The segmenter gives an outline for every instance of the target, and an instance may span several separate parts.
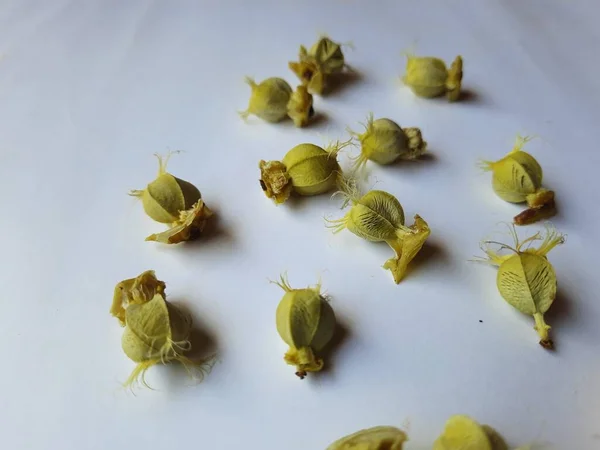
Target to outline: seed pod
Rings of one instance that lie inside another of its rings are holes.
[[[520,203],[527,202],[529,208],[513,218],[516,225],[526,225],[553,216],[556,212],[554,197],[555,192],[542,188],[543,171],[536,159],[528,153],[522,151],[523,146],[532,138],[518,136],[514,148],[503,158],[497,161],[482,161],[481,166],[485,171],[493,171],[492,186],[496,194],[505,201],[513,203]]]
[[[182,354],[192,348],[189,339],[191,332],[191,318],[173,305],[166,301],[163,294],[157,293],[151,300],[140,304],[130,304],[126,310],[125,318],[126,326],[122,338],[122,348],[126,355],[138,364],[125,383],[127,387],[141,378],[142,382],[147,386],[144,379],[146,371],[151,367],[160,363],[165,364],[172,361],[178,361],[188,368],[193,367],[194,363]]]
[[[166,284],[162,281],[158,280],[155,275],[154,271],[149,270],[144,272],[135,278],[123,280],[116,285],[114,292],[113,300],[110,312],[113,316],[117,318],[122,326],[125,326],[125,312],[129,305],[136,304],[142,304],[148,302],[157,294],[164,295]]]
[[[335,220],[327,220],[328,226],[335,234],[346,228],[357,236],[372,242],[386,242],[394,251],[396,255],[385,263],[383,267],[391,271],[397,285],[405,276],[408,265],[421,249],[430,234],[429,225],[418,215],[414,216],[414,224],[406,228],[403,208],[398,200],[389,193],[378,190],[370,191],[366,194],[361,196],[354,182],[343,183],[341,194],[346,197],[343,208],[351,202],[352,206],[349,211],[343,218]]]
[[[326,36],[322,36],[308,51],[308,55],[314,59],[320,67],[321,71],[326,74],[334,74],[343,71],[345,64],[345,60],[341,44],[335,42]]]
[[[213,213],[204,203],[198,190],[195,186],[188,182],[175,177],[166,171],[166,167],[171,154],[170,152],[165,158],[155,154],[159,161],[159,172],[157,178],[153,181],[143,190],[132,190],[129,194],[142,199],[142,203],[146,214],[156,221],[172,225],[169,230],[162,233],[150,235],[146,240],[151,241],[156,241],[169,244],[173,244],[193,239],[203,230],[206,221]]]
[[[365,166],[368,160],[384,165],[390,164],[399,159],[405,159],[410,160],[418,158],[425,152],[427,144],[422,138],[421,132],[419,128],[406,128],[402,129],[397,123],[389,119],[385,118],[374,120],[373,114],[370,114],[365,128],[365,132],[361,134],[348,130],[361,143],[361,154],[354,161],[354,169],[357,170]]]
[[[416,95],[429,98],[441,96],[445,94],[450,102],[459,99],[463,73],[462,68],[462,57],[457,55],[449,70],[441,59],[433,57],[418,57],[410,53],[406,53],[407,59],[406,72],[403,78],[403,82],[411,88]]]
[[[553,349],[553,342],[549,336],[550,327],[544,322],[544,315],[548,310],[556,297],[557,287],[557,281],[554,269],[547,259],[547,254],[557,245],[564,243],[565,237],[549,226],[544,237],[540,232],[520,242],[513,225],[510,229],[514,240],[514,248],[494,241],[483,241],[482,249],[488,257],[477,260],[498,267],[497,287],[502,297],[512,306],[523,313],[533,316],[535,323],[535,329],[539,336],[541,346],[548,349]],[[532,248],[531,244],[536,241],[543,241],[538,248]],[[512,254],[500,255],[499,251],[504,249],[510,250]],[[498,251],[492,251],[491,245],[500,245]],[[528,244],[527,248],[523,247]]]
[[[400,429],[390,426],[378,426],[368,429],[364,429],[340,439],[329,446],[326,450],[402,450],[404,444],[408,439],[406,434]]]
[[[310,93],[320,95],[327,89],[327,79],[328,75],[324,72],[322,67],[315,57],[310,55],[304,46],[301,46],[299,53],[299,62],[289,62],[288,66],[298,77]]]
[[[247,77],[246,81],[250,86],[252,91],[249,103],[248,109],[240,113],[241,117],[245,119],[251,114],[255,115],[265,121],[274,123],[279,122],[289,116],[297,127],[304,127],[308,122],[310,117],[314,116],[313,99],[305,86],[299,86],[295,92],[286,81],[280,78],[269,78],[258,84],[251,78]]]
[[[316,355],[324,348],[334,335],[336,323],[334,311],[321,294],[319,284],[313,288],[297,289],[292,289],[283,275],[278,282],[274,282],[286,292],[277,307],[276,316],[277,331],[284,342],[289,345],[289,349],[284,356],[284,360],[291,365],[296,366],[296,375],[302,379],[310,372],[320,371],[323,367],[325,361]]]
[[[446,423],[444,431],[434,443],[433,450],[497,450],[493,448],[483,427],[469,417],[462,415],[453,415]]]
[[[251,77],[246,77],[246,81],[250,86],[252,91],[249,103],[248,109],[240,114],[245,118],[251,113],[268,122],[278,122],[287,117],[288,111],[288,103],[292,94],[292,89],[286,81],[280,78],[274,77],[265,80],[258,84]]]
[[[285,202],[289,197],[292,191],[303,196],[311,196],[321,194],[332,190],[338,183],[343,175],[337,159],[337,154],[341,149],[350,144],[350,141],[341,143],[337,141],[324,149],[318,146],[306,143],[296,146],[286,153],[282,161],[259,161],[259,168],[261,172],[260,184],[267,197],[272,199],[278,204]]]

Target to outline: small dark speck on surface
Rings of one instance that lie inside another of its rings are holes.
[[[479,320],[479,323],[483,323],[483,320]]]

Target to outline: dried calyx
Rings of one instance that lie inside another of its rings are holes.
[[[487,257],[476,260],[498,267],[497,287],[504,300],[522,313],[533,316],[535,323],[534,329],[538,332],[540,346],[549,349],[553,349],[553,342],[549,335],[550,326],[545,323],[544,316],[552,304],[556,296],[557,288],[557,278],[553,267],[547,259],[547,254],[556,246],[565,242],[564,236],[548,225],[545,234],[538,233],[520,242],[515,229],[512,225],[510,231],[514,240],[514,247],[494,241],[484,241],[481,246]],[[538,240],[542,242],[536,249],[531,245]],[[500,254],[501,250],[509,250],[508,254]],[[491,250],[495,245],[498,250]]]
[[[406,72],[403,78],[403,82],[412,89],[417,96],[430,98],[445,95],[449,101],[454,101],[459,99],[463,72],[462,68],[463,64],[461,55],[456,57],[449,69],[443,60],[433,57],[418,57],[411,53],[405,52],[407,59]]]
[[[405,226],[404,211],[399,201],[389,193],[378,190],[373,190],[361,196],[355,182],[344,182],[340,193],[346,198],[343,207],[352,204],[351,208],[343,218],[335,220],[327,220],[327,226],[337,233],[343,230],[347,229],[356,235],[371,242],[385,242],[395,251],[395,256],[387,261],[383,267],[391,271],[397,284],[402,280],[406,273],[408,265],[421,249],[430,234],[429,225],[418,215],[414,215],[414,224],[409,227]]]
[[[166,286],[164,282],[157,279],[154,271],[150,270],[144,272],[135,278],[127,279],[122,281],[117,284],[114,290],[113,302],[110,311],[111,315],[118,319],[121,326],[125,326],[125,312],[128,306],[132,304],[142,304],[148,302],[157,294],[164,295],[165,288]]]
[[[159,172],[157,178],[147,185],[146,189],[130,191],[130,195],[141,198],[144,209],[147,215],[158,222],[170,225],[169,229],[164,232],[148,236],[145,240],[171,244],[178,243],[196,238],[204,228],[207,219],[213,215],[212,211],[207,207],[201,198],[199,190],[193,185],[172,175],[165,170],[168,162],[171,152],[164,158],[155,154],[159,161]]]
[[[305,86],[298,86],[296,91],[293,91],[291,87],[285,80],[275,77],[269,78],[258,84],[251,78],[247,77],[246,80],[252,90],[247,110],[239,113],[245,119],[252,114],[268,122],[276,123],[281,121],[288,117],[292,119],[297,127],[302,127],[307,125],[310,119],[314,116],[313,99]]]
[[[346,66],[341,44],[335,42],[323,35],[308,51],[304,46],[300,47],[298,62],[290,62],[289,67],[298,77],[305,86],[307,86],[309,92],[320,95],[327,90],[327,84],[330,77],[343,71]]]
[[[318,195],[332,190],[339,184],[342,177],[341,169],[337,160],[337,155],[340,150],[349,145],[350,141],[340,143],[336,141],[324,149],[316,145],[307,143],[298,145],[290,150],[281,161],[259,161],[259,168],[261,173],[260,184],[267,197],[272,199],[278,204],[285,202],[289,197],[292,191],[299,195],[306,196]]]
[[[513,203],[521,203],[526,202],[529,208],[516,216],[513,221],[518,225],[527,225],[551,217],[556,213],[556,209],[553,191],[542,188],[543,171],[536,159],[528,153],[524,152],[521,148],[532,138],[517,136],[516,142],[512,150],[503,158],[497,161],[482,161],[481,166],[485,171],[493,171],[492,185],[496,194],[505,201]]]
[[[340,439],[331,444],[326,450],[402,450],[404,444],[408,439],[406,433],[396,427],[388,426],[377,426],[368,429],[364,429]]]
[[[422,155],[426,150],[427,144],[423,139],[419,128],[402,128],[395,122],[386,118],[382,118],[374,120],[373,114],[369,114],[364,133],[357,133],[351,130],[347,130],[360,142],[361,148],[361,153],[358,157],[354,158],[354,170],[364,167],[369,160],[379,164],[385,165],[390,164],[400,159],[411,160],[415,159]]]
[[[190,316],[165,300],[165,283],[156,278],[153,271],[147,271],[133,279],[124,280],[116,285],[111,312],[125,328],[122,337],[122,349],[129,358],[137,364],[124,385],[129,386],[141,379],[142,383],[147,386],[145,379],[146,370],[157,364],[164,364],[174,361],[178,361],[184,365],[188,371],[198,365],[183,354],[191,350],[190,336],[192,323]]]
[[[287,363],[296,367],[296,375],[302,379],[310,372],[320,371],[324,365],[324,361],[318,355],[333,337],[336,325],[335,315],[331,307],[321,294],[320,285],[303,289],[292,289],[287,279],[283,275],[278,282],[274,282],[286,292],[277,307],[276,316],[276,324],[278,333],[284,342],[289,346],[289,350],[284,354],[284,359]]]

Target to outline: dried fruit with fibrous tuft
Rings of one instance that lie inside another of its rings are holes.
[[[164,159],[159,154],[154,155],[159,159],[159,172],[157,178],[146,186],[145,190],[132,190],[129,194],[136,197],[141,198],[144,209],[147,215],[158,222],[170,225],[170,229],[164,232],[147,236],[146,241],[155,241],[168,244],[173,244],[190,240],[198,236],[204,228],[206,221],[214,214],[205,204],[198,189],[190,183],[174,176],[165,170],[172,151]]]
[[[426,151],[427,143],[423,140],[420,128],[402,128],[395,122],[386,118],[382,118],[374,120],[373,114],[369,114],[364,133],[358,133],[348,130],[360,143],[361,147],[361,153],[358,157],[354,158],[354,168],[357,169],[364,167],[369,160],[382,165],[390,164],[400,159],[410,160],[415,159],[422,155]]]
[[[383,267],[391,271],[397,284],[404,278],[408,265],[421,249],[430,234],[430,229],[428,225],[419,215],[415,215],[413,225],[409,227],[405,226],[404,211],[399,201],[389,193],[378,190],[373,190],[362,196],[354,182],[345,182],[340,193],[346,198],[343,207],[353,204],[349,211],[343,218],[335,220],[327,220],[327,226],[337,233],[345,229],[362,238],[372,242],[386,242],[394,251],[396,255],[385,263]]]
[[[553,349],[553,342],[549,335],[550,326],[545,323],[544,316],[555,299],[557,290],[557,278],[553,267],[547,259],[547,254],[556,246],[565,242],[565,237],[549,226],[544,236],[539,232],[520,242],[515,229],[512,225],[510,230],[514,240],[514,247],[494,241],[484,241],[481,248],[486,254],[487,258],[480,258],[476,260],[498,267],[497,287],[504,300],[522,313],[533,316],[535,323],[535,327],[540,339],[539,343],[543,348]],[[536,241],[542,241],[538,248],[534,248],[530,245]],[[510,250],[510,254],[500,254],[499,251],[505,249]],[[500,249],[495,251],[491,250],[491,245],[498,245]]]

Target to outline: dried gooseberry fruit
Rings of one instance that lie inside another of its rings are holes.
[[[150,301],[139,304],[130,304],[126,310],[125,319],[126,324],[122,338],[122,348],[126,355],[137,365],[125,383],[127,387],[140,379],[146,385],[144,378],[147,370],[157,364],[165,364],[177,360],[189,369],[196,364],[183,354],[191,349],[191,344],[189,340],[191,332],[191,317],[167,301],[162,294],[158,293]]]
[[[415,215],[413,225],[409,227],[405,226],[404,211],[399,201],[392,195],[384,191],[373,190],[362,196],[354,182],[345,182],[340,193],[346,198],[343,207],[351,203],[352,207],[343,218],[334,220],[327,220],[327,227],[332,229],[334,233],[347,229],[357,236],[372,242],[385,242],[395,251],[395,256],[387,261],[383,267],[391,271],[397,284],[404,278],[408,265],[420,251],[430,234],[430,229],[428,225],[419,215]]]
[[[303,85],[307,86],[308,91],[314,94],[320,95],[326,91],[328,86],[328,81],[330,77],[343,71],[346,66],[344,55],[342,49],[342,45],[323,35],[308,51],[305,46],[300,46],[298,62],[289,62],[289,67],[298,77],[301,81]]]
[[[276,316],[276,324],[279,335],[289,348],[284,357],[287,363],[296,367],[296,375],[302,379],[310,372],[320,371],[324,365],[323,359],[316,355],[329,343],[334,334],[336,325],[335,315],[332,308],[321,294],[320,285],[303,289],[292,289],[285,276],[280,276],[280,282],[274,282],[286,292],[277,307]]]
[[[146,240],[170,244],[174,244],[193,239],[198,236],[204,228],[207,219],[213,215],[212,211],[206,206],[198,189],[190,183],[174,176],[166,171],[168,161],[172,153],[170,152],[164,159],[159,154],[154,155],[159,159],[159,172],[157,178],[146,186],[145,190],[132,190],[129,194],[136,197],[141,198],[144,209],[147,215],[158,222],[170,225],[170,229],[164,232],[148,236]]]
[[[403,82],[412,89],[415,94],[421,97],[431,98],[446,95],[449,101],[454,101],[459,99],[463,73],[462,68],[463,64],[461,56],[457,56],[448,70],[443,60],[433,57],[418,57],[411,53],[406,52],[407,59],[406,72],[403,78]]]
[[[533,316],[535,323],[535,327],[540,339],[539,343],[543,348],[553,349],[553,342],[549,335],[550,326],[545,323],[544,316],[555,299],[557,290],[557,278],[553,267],[547,259],[547,254],[556,246],[565,242],[565,237],[550,226],[547,227],[545,235],[539,232],[520,242],[515,229],[512,225],[510,230],[514,240],[514,247],[494,241],[483,241],[482,249],[488,257],[477,260],[498,267],[497,287],[504,300],[522,313]],[[537,241],[541,241],[539,247],[535,248],[530,245]],[[503,249],[510,250],[509,254],[499,254]],[[494,245],[499,246],[498,251],[491,250]]]
[[[505,201],[513,203],[521,203],[526,202],[529,208],[516,216],[513,221],[518,225],[527,225],[553,216],[556,212],[554,192],[546,189],[542,188],[543,171],[540,165],[532,155],[522,150],[523,146],[532,138],[517,136],[516,142],[512,150],[503,158],[497,161],[481,161],[481,167],[487,171],[492,171],[492,186],[495,193]]]
[[[361,153],[358,157],[354,158],[354,170],[364,167],[369,160],[382,165],[390,164],[400,159],[412,160],[417,158],[425,152],[427,144],[423,139],[419,128],[402,128],[395,122],[390,119],[382,118],[374,120],[373,114],[369,114],[364,133],[358,133],[348,130],[360,143],[361,147]]]
[[[341,143],[337,140],[325,149],[316,145],[307,143],[297,145],[288,152],[281,161],[259,161],[259,168],[261,173],[260,184],[267,197],[272,199],[278,204],[285,202],[289,197],[292,191],[303,196],[309,196],[318,195],[332,190],[339,184],[342,174],[337,158],[337,154],[341,149],[350,144],[350,141]]]
[[[289,116],[297,127],[302,127],[308,124],[310,118],[314,116],[313,99],[305,86],[298,86],[297,90],[293,91],[291,87],[285,80],[275,77],[269,78],[257,84],[252,78],[247,77],[246,81],[250,86],[252,91],[247,110],[239,113],[245,119],[252,114],[268,122],[274,123],[282,121]]]

